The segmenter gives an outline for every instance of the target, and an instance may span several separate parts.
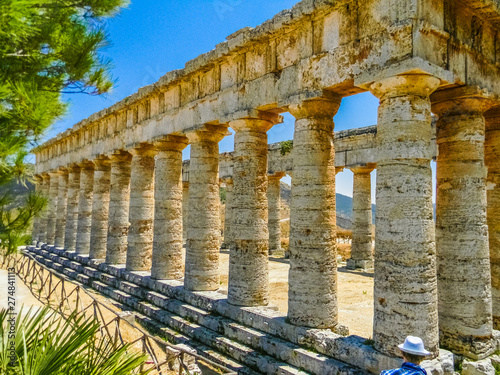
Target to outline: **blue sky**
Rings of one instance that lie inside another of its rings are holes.
[[[47,139],[72,126],[79,121],[135,92],[141,87],[155,82],[168,71],[183,68],[187,61],[212,49],[229,35],[241,28],[248,26],[255,26],[272,17],[284,9],[290,8],[299,0],[188,0],[176,1],[154,0],[144,1],[132,0],[129,6],[118,16],[108,21],[109,38],[112,44],[103,53],[113,60],[112,74],[117,80],[113,92],[104,97],[95,97],[83,95],[67,95],[64,99],[70,102],[70,109],[65,118],[58,122],[48,134]],[[335,130],[341,130],[376,124],[378,100],[369,93],[365,93],[343,99],[342,104],[335,118]],[[286,140],[293,138],[293,116],[285,114],[285,122],[273,127],[268,133],[270,143]],[[352,172],[347,171],[337,174],[337,192],[352,196]],[[226,137],[220,144],[220,152],[233,150],[234,137]],[[185,158],[189,158],[189,149],[186,149]]]

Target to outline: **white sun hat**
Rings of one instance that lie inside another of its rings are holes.
[[[398,346],[399,349],[404,352],[411,354],[425,356],[432,354],[426,350],[424,346],[423,340],[421,338],[412,336],[407,336],[404,343],[399,345]]]

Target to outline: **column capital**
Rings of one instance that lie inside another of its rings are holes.
[[[497,99],[491,94],[476,87],[465,86],[448,90],[438,91],[431,95],[432,111],[440,117],[445,117],[457,115],[483,115],[484,113],[495,105],[499,103]]]
[[[167,136],[154,140],[153,143],[158,152],[165,151],[178,151],[180,152],[186,148],[190,140],[185,136],[166,135]]]
[[[185,134],[188,139],[190,144],[205,141],[210,141],[219,142],[227,135],[231,135],[228,131],[226,126],[210,125],[206,125],[202,128],[190,131]]]
[[[346,167],[349,169],[355,174],[368,174],[372,172],[375,168],[375,165],[371,164],[366,164],[362,165],[357,165]]]
[[[307,118],[315,118],[319,117],[321,118],[325,117],[333,119],[339,108],[341,103],[342,97],[338,94],[330,92],[325,92],[324,96],[306,100],[298,104],[293,104],[288,107],[289,111],[297,120]]]
[[[93,160],[93,162],[95,166],[95,170],[98,171],[107,171],[109,170],[111,165],[111,161],[110,158],[104,155],[103,155]]]
[[[277,172],[269,174],[268,175],[268,179],[279,179],[279,180],[285,176],[285,172],[283,171],[281,172]]]
[[[81,169],[79,165],[75,163],[72,163],[68,164],[67,168],[70,173],[76,173],[80,172],[80,168]]]
[[[111,162],[130,162],[132,158],[132,155],[128,152],[124,150],[118,150],[109,155]]]
[[[489,110],[484,114],[486,122],[486,130],[500,130],[500,106],[495,106]]]
[[[34,178],[37,184],[39,184],[43,182],[43,176],[40,174],[36,174],[35,173]]]
[[[345,167],[335,167],[335,175],[341,172],[343,172],[343,171]]]
[[[95,166],[93,162],[86,160],[84,160],[78,164],[81,170],[94,170],[95,168]]]
[[[128,151],[132,156],[153,157],[157,154],[157,150],[156,150],[155,146],[149,143],[138,143],[140,144],[133,145]]]
[[[182,183],[183,189],[189,188],[189,184],[190,185],[189,181],[183,181]]]
[[[405,74],[389,77],[373,83],[369,86],[370,92],[375,96],[381,100],[387,97],[396,97],[401,95],[402,93],[406,95],[428,96],[438,88],[441,81],[439,78],[426,74]]]
[[[247,130],[266,132],[270,129],[275,125],[283,122],[283,116],[268,112],[258,111],[257,117],[247,117],[234,120],[229,122],[229,126],[234,130],[238,132]]]
[[[58,167],[58,169],[54,169],[49,171],[48,174],[51,178],[54,177],[58,177],[61,173],[61,171]]]

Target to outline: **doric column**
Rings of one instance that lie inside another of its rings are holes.
[[[220,288],[219,263],[220,214],[219,209],[220,202],[219,191],[218,165],[219,159],[219,142],[226,134],[226,128],[208,126],[204,129],[187,133],[191,146],[191,155],[190,160],[187,235],[184,285],[186,289],[196,291],[216,290]]]
[[[487,219],[489,235],[489,250],[490,254],[492,298],[493,326],[496,330],[500,330],[500,113],[496,112],[491,116],[486,119],[485,150],[485,162],[488,170],[487,179]]]
[[[225,212],[224,219],[224,239],[223,248],[230,250],[233,242],[232,231],[231,233],[232,227],[233,212],[232,208],[233,196],[234,185],[232,177],[225,177],[224,180],[226,188]]]
[[[47,226],[48,210],[48,206],[40,214],[39,224],[39,228],[38,243],[41,244],[47,244]],[[41,174],[42,177],[41,194],[49,200],[50,184],[50,177],[48,173]]]
[[[46,241],[48,245],[54,245],[55,240],[55,236],[57,216],[57,207],[58,193],[60,170],[57,170],[49,172],[50,180],[50,186],[48,198],[49,198],[47,214],[47,236]]]
[[[334,138],[334,125],[333,118],[340,105],[341,97],[333,94],[329,97],[310,100],[289,107],[289,111],[296,118],[292,153],[293,159],[293,175],[290,214],[290,259],[288,309],[288,318],[292,324],[316,328],[334,327],[337,323],[337,273],[335,189]]]
[[[108,226],[109,216],[110,188],[111,166],[111,160],[107,157],[100,157],[93,161],[95,165],[94,180],[91,229],[90,244],[90,250],[89,257],[92,259],[105,259],[106,255],[107,245]]]
[[[249,306],[267,305],[269,297],[269,277],[268,272],[269,234],[267,226],[268,218],[267,189],[267,131],[275,124],[281,121],[281,116],[268,115],[266,119],[254,118],[241,119],[229,122],[230,127],[235,131],[233,162],[233,180],[234,186],[232,208],[232,215],[233,245],[230,249],[228,287],[228,302],[234,305]]]
[[[155,279],[178,279],[183,277],[183,260],[182,249],[183,245],[182,206],[183,191],[182,178],[182,151],[187,147],[188,141],[186,137],[168,136],[154,143],[157,150],[154,181],[155,181],[154,201],[154,232],[151,277]]]
[[[494,103],[477,95],[468,96],[469,88],[440,92],[433,95],[433,110],[439,117],[436,127],[436,141],[438,146],[437,169],[436,228],[440,345],[471,358],[482,358],[494,350],[492,343],[492,313],[490,261],[486,212],[486,171],[484,157],[485,123],[483,112]]]
[[[183,228],[183,242],[186,242],[187,238],[187,227],[188,213],[189,191],[189,181],[183,181],[182,202],[182,206]]]
[[[130,226],[128,231],[127,246],[126,269],[129,271],[150,271],[153,245],[154,194],[154,172],[155,162],[154,158],[156,153],[154,146],[150,144],[142,144],[139,146],[128,151],[132,154],[131,171],[129,218]]]
[[[376,220],[376,244],[374,290],[374,319],[373,338],[377,349],[387,354],[401,356],[398,346],[409,335],[422,337],[427,349],[437,356],[438,350],[437,294],[434,228],[432,199],[431,150],[431,116],[429,95],[438,87],[440,80],[432,76],[415,74],[390,77],[371,84],[370,91],[381,100],[378,112],[377,138],[379,158],[377,165]]]
[[[111,264],[125,264],[127,251],[127,241],[129,226],[130,181],[131,177],[131,165],[132,155],[124,151],[118,151],[110,156],[111,165],[110,188],[109,216],[106,259],[106,263]]]
[[[58,187],[58,199],[56,216],[56,220],[55,239],[54,244],[56,248],[64,248],[67,213],[68,184],[68,170],[65,168],[60,168],[59,182]]]
[[[281,179],[284,175],[284,172],[279,172],[272,175],[268,175],[268,190],[267,194],[268,202],[268,220],[269,242],[269,253],[272,254],[273,252],[281,250],[281,209],[280,186]]]
[[[41,217],[42,213],[40,212],[33,218],[32,237],[32,243],[36,246],[39,240],[41,231],[41,225],[40,227]],[[40,175],[36,175],[34,176],[35,180],[35,193],[38,195],[42,195],[43,187],[43,177]]]
[[[65,231],[64,248],[68,251],[75,251],[76,245],[76,240],[78,224],[78,208],[80,189],[80,167],[76,164],[72,164],[68,166],[68,186],[67,207],[66,224]]]
[[[360,166],[350,168],[353,173],[353,222],[351,254],[351,258],[347,260],[347,269],[354,269],[359,268],[364,269],[373,268],[372,224],[371,195],[371,173],[374,167]]]
[[[76,253],[81,254],[89,254],[90,250],[90,238],[92,215],[93,192],[94,172],[94,163],[86,161],[79,164],[81,173],[80,174],[80,188],[78,210],[78,221],[76,243]]]

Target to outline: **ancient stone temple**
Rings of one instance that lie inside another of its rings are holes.
[[[105,282],[149,303],[134,308],[250,367],[265,373],[300,373],[299,368],[315,374],[374,372],[397,365],[398,346],[408,334],[422,337],[434,360],[429,362],[438,373],[453,371],[448,351],[474,359],[483,359],[497,350],[500,324],[500,53],[500,4],[491,0],[412,0],[322,1],[305,0],[258,26],[237,31],[213,49],[114,105],[89,117],[35,149],[38,188],[50,198],[49,210],[35,222],[33,233],[39,255],[70,268],[84,281],[103,291]],[[341,166],[354,172],[354,234],[350,268],[374,268],[374,323],[372,341],[349,335],[338,318],[335,194],[335,172]],[[268,254],[279,249],[279,179],[286,174],[292,176],[288,309],[286,318],[269,306]],[[345,97],[368,91],[380,100],[377,126],[335,133],[334,118]],[[228,298],[216,292],[220,285],[219,259],[221,225],[219,189],[221,182],[227,189],[224,245],[230,250]],[[283,156],[275,145],[268,145],[267,131],[280,122],[285,111],[296,117],[292,153]],[[372,245],[371,171],[377,170],[375,252]],[[187,305],[198,309],[197,322],[204,335],[175,319],[186,314]],[[235,134],[234,153],[220,156],[218,144],[231,128]],[[431,160],[437,163],[436,219],[433,214]],[[182,150],[190,144],[190,163],[182,162]],[[252,350],[229,348],[228,338]],[[235,325],[225,329],[221,316]]]

